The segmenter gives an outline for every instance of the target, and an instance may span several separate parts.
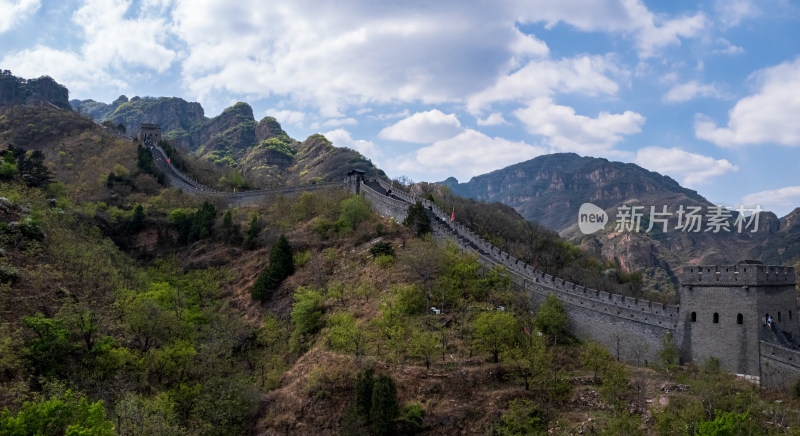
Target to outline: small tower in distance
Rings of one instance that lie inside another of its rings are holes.
[[[688,266],[684,268],[680,292],[680,317],[678,328],[683,330],[681,349],[683,362],[702,363],[712,356],[718,358],[722,368],[735,373],[760,376],[760,342],[764,341],[791,348],[798,332],[797,309],[794,267],[768,266],[756,261],[745,261],[735,265]],[[768,316],[773,322],[768,325]]]
[[[139,142],[144,145],[157,145],[161,139],[161,128],[160,124],[150,124],[142,123],[137,133],[137,138]]]

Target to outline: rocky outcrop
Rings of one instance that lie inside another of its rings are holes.
[[[67,88],[48,76],[44,76],[34,79],[25,79],[14,76],[7,70],[0,73],[0,106],[25,105],[42,106],[51,104],[61,109],[70,110],[72,109],[69,102],[69,93]]]
[[[191,143],[190,134],[198,129],[205,120],[203,108],[199,103],[186,101],[178,97],[144,98],[136,96],[118,105],[111,115],[103,120],[111,120],[114,125],[121,124],[125,126],[127,132],[135,134],[141,124],[150,123],[160,124],[165,137],[176,141],[178,145],[187,148]]]
[[[466,183],[459,183],[451,178],[441,183],[450,187],[454,193],[465,197],[488,201],[497,201],[513,207],[528,220],[534,221],[562,233],[575,223],[577,211],[582,203],[591,202],[603,209],[615,208],[632,199],[659,202],[650,204],[711,204],[694,191],[682,187],[673,179],[644,169],[636,165],[609,161],[605,159],[578,156],[572,153],[560,153],[542,156],[486,174],[475,177]]]

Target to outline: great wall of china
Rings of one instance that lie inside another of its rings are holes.
[[[224,202],[230,208],[267,202],[278,195],[291,195],[300,192],[341,187],[363,195],[377,213],[403,222],[412,203],[420,202],[427,210],[432,220],[433,235],[438,239],[453,242],[463,252],[475,255],[483,266],[503,265],[510,274],[514,288],[527,294],[535,308],[552,294],[564,304],[569,320],[569,332],[580,339],[598,341],[621,360],[641,364],[656,362],[665,337],[670,336],[679,350],[682,363],[703,361],[712,356],[718,358],[723,368],[757,381],[766,388],[787,389],[800,379],[800,349],[795,343],[798,330],[794,268],[753,264],[686,267],[681,285],[681,306],[673,306],[599,291],[569,282],[534,269],[525,263],[500,250],[464,226],[450,220],[450,215],[429,200],[417,198],[381,180],[365,180],[362,172],[350,172],[342,183],[332,183],[236,193],[214,191],[188,178],[169,163],[164,149],[149,143],[155,163],[170,185],[186,193]],[[766,315],[771,313],[776,321],[767,326]]]

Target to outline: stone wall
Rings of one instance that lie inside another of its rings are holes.
[[[361,186],[361,190],[365,195],[365,199],[369,201],[374,211],[383,216],[392,217],[398,222],[402,223],[407,216],[409,204],[403,200],[399,200],[377,192],[366,185],[362,184]]]
[[[432,202],[417,198],[379,180],[382,189],[390,189],[403,203],[372,191],[368,196],[374,208],[384,215],[396,216],[398,208],[420,201],[436,218],[432,225],[436,239],[452,241],[463,252],[473,254],[484,267],[502,265],[509,270],[514,288],[527,293],[535,308],[551,293],[564,304],[569,321],[569,331],[578,338],[597,341],[621,360],[643,364],[656,361],[666,335],[672,332],[673,340],[680,350],[682,363],[693,361],[702,362],[713,356],[729,371],[761,378],[763,386],[783,389],[800,379],[800,353],[775,343],[780,340],[765,324],[762,312],[769,310],[780,329],[794,335],[797,328],[797,309],[794,300],[794,272],[793,268],[758,265],[688,267],[684,271],[681,308],[599,291],[571,283],[536,270],[487,242],[459,223],[450,221],[450,213],[439,208]],[[780,311],[782,320],[776,320]]]
[[[339,182],[321,183],[317,184],[261,190],[237,192],[224,192],[216,191],[197,182],[188,177],[168,162],[166,154],[159,145],[149,147],[157,169],[163,173],[168,185],[185,193],[211,201],[220,207],[226,208],[262,204],[272,200],[279,195],[292,196],[304,192],[325,189],[340,188],[347,187]]]
[[[760,365],[761,369],[760,378],[760,383],[762,387],[779,390],[791,390],[800,378],[800,351],[789,349],[762,341],[760,344]]]

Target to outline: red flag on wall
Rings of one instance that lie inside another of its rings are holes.
[[[454,221],[454,207],[451,215],[451,221]]]
[[[170,163],[171,163],[171,158],[168,157],[167,162]]]

